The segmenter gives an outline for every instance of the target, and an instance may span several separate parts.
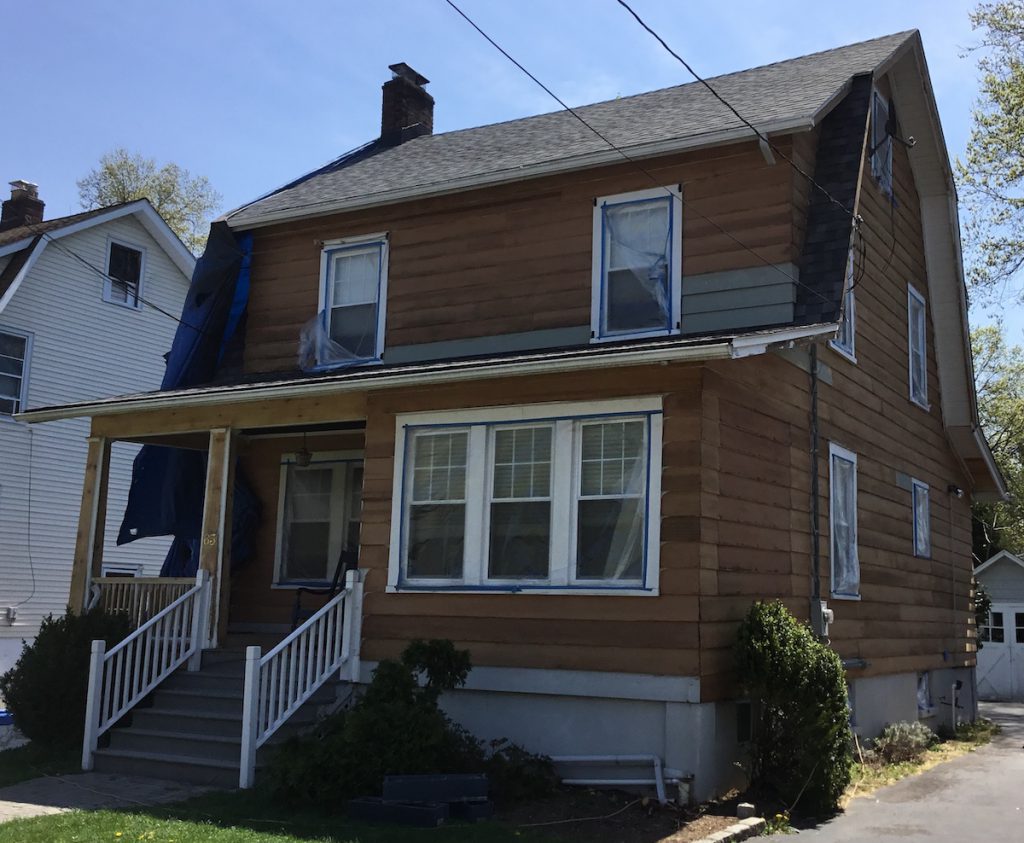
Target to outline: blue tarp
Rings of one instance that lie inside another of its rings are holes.
[[[211,382],[229,344],[238,329],[248,301],[252,238],[251,231],[235,235],[224,222],[213,224],[205,251],[196,266],[167,362],[161,389],[182,389]],[[206,452],[146,444],[135,458],[128,502],[117,540],[118,546],[145,537],[172,535],[174,540],[160,573],[164,576],[190,576],[197,573],[207,457]],[[244,563],[252,554],[251,538],[260,519],[259,502],[244,478],[236,472],[232,510],[232,568]]]

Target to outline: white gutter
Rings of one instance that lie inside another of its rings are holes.
[[[810,327],[798,327],[736,337],[731,341],[731,358],[741,358],[766,353],[770,346],[790,344],[796,341],[823,337],[834,338],[838,330],[838,324],[829,323]]]
[[[259,200],[231,211],[219,218],[232,228],[242,230],[264,227],[283,221],[365,209],[409,200],[443,195],[471,189],[497,185],[624,161],[623,155],[614,148],[493,173],[477,174],[456,179],[357,196],[263,213],[254,219],[233,221],[232,217],[255,205]],[[642,159],[746,140],[755,140],[755,135],[745,125],[700,135],[626,147],[625,152],[633,159]],[[758,127],[764,135],[792,133],[812,130],[816,124],[814,115],[762,124]]]

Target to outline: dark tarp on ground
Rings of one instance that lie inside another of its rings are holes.
[[[251,231],[235,235],[224,222],[212,224],[205,252],[197,262],[178,327],[169,353],[161,389],[187,388],[210,382],[244,313],[248,298],[252,240]],[[207,456],[205,452],[145,444],[135,459],[127,506],[117,540],[118,546],[145,537],[171,535],[175,537],[161,571],[161,576],[192,576],[198,567]],[[242,476],[236,472],[232,510],[232,568],[244,563],[252,555],[252,537],[260,519],[260,503]]]

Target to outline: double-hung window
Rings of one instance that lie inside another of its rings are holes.
[[[26,393],[27,373],[30,344],[29,336],[0,330],[0,416],[11,416],[23,410]]]
[[[421,414],[399,418],[390,582],[390,588],[451,588],[463,590],[586,590],[652,593],[656,589],[660,501],[661,401],[655,398]]]
[[[104,283],[104,300],[113,303],[133,308],[140,308],[140,293],[144,271],[144,253],[141,249],[111,240],[108,244],[106,279]]]
[[[872,174],[880,189],[887,195],[891,197],[893,193],[893,140],[890,123],[890,103],[876,90],[872,97],[871,164]]]
[[[326,244],[322,253],[321,266],[320,326],[323,334],[322,341],[317,343],[316,363],[321,367],[379,360],[383,351],[388,253],[388,242],[385,234],[336,241]]]
[[[681,314],[682,218],[681,190],[677,187],[666,187],[600,198],[595,201],[593,229],[592,306],[592,335],[596,341],[651,335],[662,335],[678,332]]]
[[[294,456],[286,457],[281,466],[280,478],[275,582],[280,585],[323,584],[331,581],[343,551],[354,552],[358,549],[362,482],[362,455],[354,452],[314,454],[308,465],[300,465]]]
[[[909,394],[912,401],[924,408],[928,409],[926,307],[924,297],[912,286],[908,285],[908,335],[909,357]]]
[[[914,479],[912,483],[913,535],[914,556],[927,558],[931,556],[931,544],[929,486],[921,481]]]
[[[833,443],[830,446],[830,521],[831,543],[831,593],[834,598],[860,599],[860,570],[858,554],[857,525],[857,455]]]
[[[852,248],[849,254],[845,282],[845,290],[842,309],[841,319],[836,337],[830,341],[830,346],[855,363],[855,303],[854,280],[854,254]]]

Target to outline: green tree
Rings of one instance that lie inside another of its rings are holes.
[[[102,156],[98,166],[77,182],[81,208],[90,209],[147,198],[171,228],[194,254],[201,253],[206,241],[210,216],[220,206],[221,198],[205,176],[194,176],[171,161],[158,168],[155,160],[119,148]]]
[[[1024,348],[1007,345],[1002,326],[997,324],[982,327],[971,332],[980,420],[996,461],[1005,476],[1012,497],[1010,501],[997,503],[974,503],[974,555],[979,563],[1003,548],[1016,553],[1024,552]]]
[[[973,299],[994,298],[1024,265],[1024,0],[1006,0],[1006,2],[980,3],[971,15],[972,25],[981,35],[980,43],[974,48],[979,54],[980,94],[973,112],[973,125],[965,160],[957,162],[961,196],[967,215],[965,238],[971,260],[968,275]]]

